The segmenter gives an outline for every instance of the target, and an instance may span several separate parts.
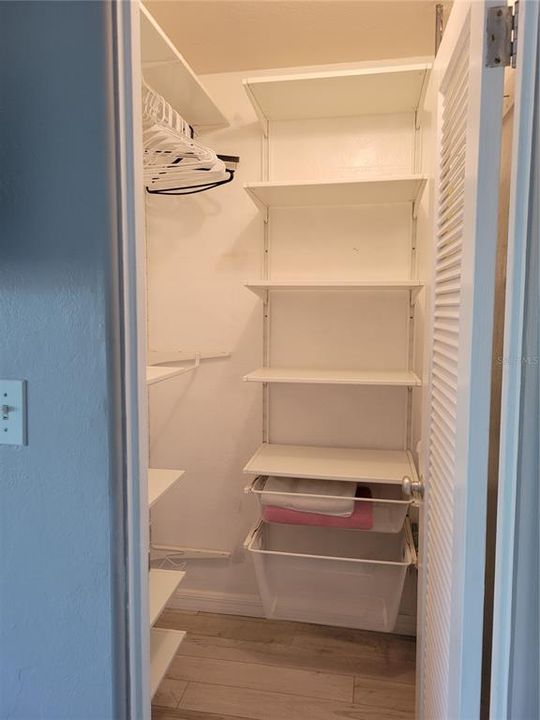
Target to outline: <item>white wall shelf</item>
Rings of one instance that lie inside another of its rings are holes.
[[[147,385],[152,385],[185,373],[187,369],[176,367],[152,366],[147,366],[146,371]]]
[[[406,370],[379,371],[375,370],[319,370],[308,368],[278,368],[262,367],[246,375],[243,379],[248,382],[273,383],[328,384],[351,385],[396,386],[416,387],[421,385],[420,378],[413,372]]]
[[[156,91],[161,94],[186,121],[194,127],[204,129],[225,127],[230,124],[210,96],[186,61],[167,36],[147,8],[141,2],[140,8],[142,71],[145,81]]]
[[[413,479],[417,476],[410,452],[402,450],[379,450],[348,448],[338,448],[269,444],[262,444],[244,468],[244,472],[249,474],[320,479],[343,481],[395,484],[401,484],[403,476],[408,475]]]
[[[419,107],[431,65],[426,63],[415,63],[357,69],[251,78],[244,80],[244,86],[265,131],[268,120],[287,120],[332,117],[356,116],[370,114],[413,112]]]
[[[426,183],[426,176],[412,174],[411,175],[390,177],[380,176],[356,180],[323,182],[294,183],[278,182],[261,182],[245,184],[244,188],[258,207],[262,209],[274,207],[331,206],[401,203],[416,201]]]
[[[185,470],[160,469],[150,468],[148,471],[148,500],[150,508],[171,488],[185,475]]]
[[[160,683],[167,671],[186,633],[181,631],[157,628],[152,628],[150,636],[150,691],[152,697],[156,692]]]
[[[149,618],[151,628],[157,620],[164,609],[168,601],[185,576],[185,572],[178,570],[169,570],[154,568],[149,571]]]
[[[410,280],[381,281],[377,280],[371,281],[306,280],[298,281],[264,280],[246,282],[245,287],[264,299],[267,291],[296,292],[391,292],[407,290],[417,293],[423,286],[421,282]]]

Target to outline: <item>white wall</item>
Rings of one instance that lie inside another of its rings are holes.
[[[190,597],[196,608],[211,597],[215,610],[236,603],[241,611],[260,611],[254,575],[240,545],[258,513],[251,500],[241,493],[247,481],[241,470],[262,439],[262,387],[241,382],[242,375],[262,365],[262,301],[241,286],[244,281],[262,277],[263,219],[242,188],[242,183],[261,179],[262,136],[255,115],[241,85],[242,73],[204,76],[205,84],[233,123],[233,128],[205,137],[218,151],[241,155],[240,170],[233,184],[192,198],[153,197],[147,199],[149,318],[149,338],[151,350],[231,349],[231,359],[207,361],[196,373],[150,389],[151,435],[151,464],[155,467],[186,467],[186,480],[170,493],[169,502],[153,510],[153,542],[230,550],[232,562],[192,563],[177,598]],[[411,270],[411,204],[396,205],[273,209],[270,213],[270,273],[273,278],[376,278],[407,279]],[[328,368],[405,368],[408,354],[408,292],[380,296],[345,294],[276,294],[271,303],[271,364]],[[412,115],[272,122],[270,130],[270,180],[303,180],[356,178],[365,173],[408,173],[413,169],[414,156]],[[283,385],[270,388],[270,441],[275,442],[390,448],[405,448],[407,389]],[[414,615],[414,588],[412,582],[405,599],[408,614]]]
[[[152,512],[152,542],[233,551],[232,562],[191,563],[182,591],[256,595],[254,576],[240,549],[247,532],[256,518],[256,506],[242,491],[247,479],[242,473],[243,466],[261,440],[262,418],[260,387],[242,382],[242,376],[262,364],[262,317],[260,300],[242,286],[245,281],[260,275],[262,263],[262,218],[241,185],[260,176],[260,155],[261,143],[259,127],[237,76],[205,82],[232,123],[232,128],[202,138],[219,151],[242,156],[238,172],[233,184],[191,197],[147,197],[149,349],[154,350],[222,350],[231,352],[231,358],[203,361],[198,371],[149,389],[151,466],[186,468],[186,478],[169,492],[168,502],[159,504]]]
[[[28,446],[0,446],[0,717],[4,719],[109,720],[125,717],[126,688],[120,672],[123,658],[122,618],[116,602],[117,580],[121,580],[121,516],[116,516],[122,484],[116,456],[121,449],[114,432],[115,355],[119,334],[115,308],[114,198],[111,180],[110,111],[108,103],[108,30],[110,6],[105,2],[45,3],[1,2],[0,7],[0,176],[0,378],[25,378],[28,382]]]

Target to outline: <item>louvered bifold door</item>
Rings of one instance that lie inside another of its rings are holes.
[[[443,717],[442,712],[447,705],[449,662],[448,650],[450,641],[454,491],[457,407],[459,331],[461,301],[461,272],[463,251],[465,164],[466,135],[469,93],[469,76],[468,49],[471,35],[465,31],[456,50],[441,90],[442,96],[438,199],[436,210],[435,258],[431,371],[430,430],[428,449],[429,491],[426,521],[429,538],[426,549],[427,585],[426,621],[432,630],[426,634],[425,663],[431,669],[426,679],[426,717]]]
[[[437,128],[433,217],[433,273],[431,285],[430,378],[426,407],[424,475],[426,494],[423,517],[421,582],[418,715],[425,720],[471,720],[479,715],[483,598],[483,587],[493,298],[497,229],[498,176],[502,102],[502,69],[484,67],[485,16],[488,2],[455,3],[434,67],[432,81],[436,85],[431,95]]]

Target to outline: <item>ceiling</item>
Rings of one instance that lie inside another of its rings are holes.
[[[166,32],[197,73],[208,73],[267,68],[338,63],[434,54],[435,2],[430,0],[262,0],[146,0],[146,4]]]

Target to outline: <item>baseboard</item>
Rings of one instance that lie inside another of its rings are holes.
[[[262,604],[258,595],[227,593],[223,593],[212,591],[200,591],[185,589],[178,589],[169,602],[168,607],[182,610],[207,612],[221,614],[242,615],[250,617],[264,617]]]
[[[223,593],[212,591],[199,591],[179,588],[168,603],[169,608],[188,611],[197,611],[221,614],[238,615],[250,617],[264,617],[263,607],[258,595],[248,594]],[[407,615],[399,614],[393,633],[403,635],[416,636],[416,617]]]

